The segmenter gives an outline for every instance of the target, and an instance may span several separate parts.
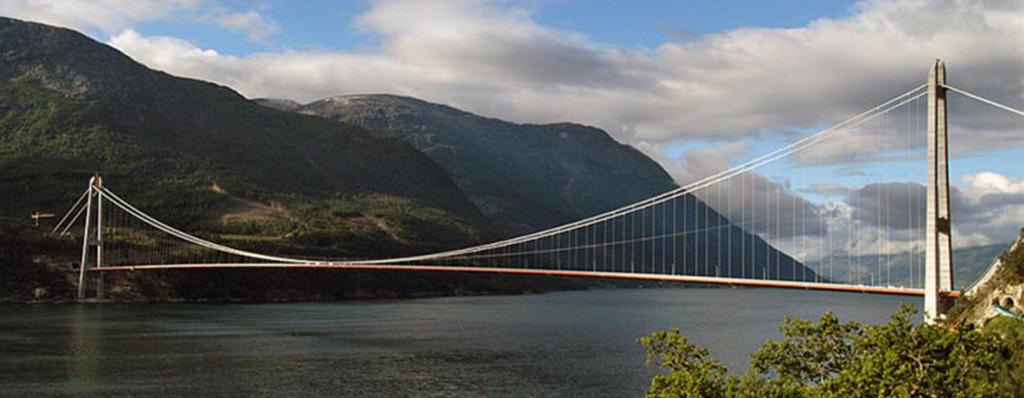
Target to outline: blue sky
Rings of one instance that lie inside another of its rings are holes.
[[[537,22],[557,29],[582,33],[598,42],[625,47],[655,47],[665,42],[694,40],[703,35],[719,33],[738,28],[791,28],[803,26],[819,18],[833,18],[847,15],[854,2],[846,0],[793,0],[770,2],[730,0],[712,1],[682,1],[656,0],[644,1],[642,7],[627,1],[593,0],[516,1],[511,4],[530,10]],[[356,0],[345,1],[317,0],[291,1],[276,0],[248,1],[226,0],[219,3],[234,12],[257,11],[276,22],[280,31],[262,43],[249,40],[242,34],[225,34],[223,29],[200,22],[190,15],[138,24],[134,28],[142,34],[179,37],[225,54],[244,55],[256,52],[291,49],[357,50],[378,45],[377,37],[359,28],[352,20],[372,7],[369,2]]]
[[[241,33],[226,34],[221,28],[200,22],[186,15],[176,18],[148,22],[136,25],[135,30],[147,35],[172,36],[188,40],[206,48],[212,48],[224,54],[243,55],[259,52],[287,49],[301,50],[312,49],[339,50],[355,50],[375,44],[375,38],[357,28],[352,20],[369,8],[369,3],[364,1],[345,1],[341,2],[324,0],[290,1],[251,1],[221,1],[222,5],[236,12],[244,12],[254,9],[276,22],[281,30],[264,42],[254,42]]]
[[[737,28],[790,28],[801,27],[816,19],[830,17],[839,17],[847,14],[853,2],[834,0],[751,1],[733,0],[711,1],[685,1],[653,0],[643,2],[644,7],[638,7],[637,3],[626,1],[565,0],[548,3],[537,11],[537,19],[542,23],[562,29],[584,32],[597,41],[625,46],[641,46],[654,47],[668,41],[693,40],[702,35],[719,33]]]

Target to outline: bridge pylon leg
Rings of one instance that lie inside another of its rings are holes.
[[[97,190],[96,210],[97,210],[95,229],[96,243],[95,241],[96,253],[96,260],[95,267],[99,268],[103,266],[104,241],[103,230],[104,213],[103,200],[98,194]],[[104,277],[103,273],[96,273],[95,291],[96,299],[102,300],[104,295]],[[95,188],[102,188],[102,177],[98,175],[95,178]]]
[[[949,189],[947,107],[945,82],[946,78],[945,63],[937,59],[930,70],[928,81],[927,131],[928,149],[925,261],[925,293],[924,316],[926,323],[933,324],[944,317],[952,305],[951,301],[942,297],[941,291],[953,291],[951,219]]]
[[[79,272],[77,297],[79,301],[86,299],[87,285],[88,281],[86,275],[89,259],[90,235],[91,230],[92,210],[93,201],[95,193],[94,188],[95,176],[89,179],[89,185],[86,196],[86,210],[85,227],[83,233],[82,253]]]
[[[89,286],[89,279],[86,275],[90,266],[90,249],[95,247],[95,267],[102,266],[103,257],[102,246],[102,202],[99,192],[101,181],[100,176],[96,175],[90,179],[86,196],[85,225],[83,233],[82,255],[79,269],[77,299],[81,301],[86,299]],[[94,287],[97,298],[102,299],[104,287],[103,274],[98,274],[95,279]]]

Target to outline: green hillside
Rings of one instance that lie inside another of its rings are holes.
[[[140,65],[118,51],[70,30],[0,17],[0,196],[5,199],[0,209],[0,267],[6,278],[0,288],[0,300],[68,299],[72,289],[65,265],[77,257],[76,237],[58,241],[42,237],[42,228],[33,230],[28,215],[35,211],[61,213],[79,196],[93,172],[103,173],[106,185],[137,206],[171,225],[227,244],[270,253],[339,257],[376,257],[418,253],[467,245],[494,238],[485,218],[434,161],[407,144],[357,127],[319,118],[281,112],[255,104],[227,88],[210,83],[171,76]],[[158,300],[196,299],[235,300],[316,299],[538,290],[576,286],[555,280],[497,279],[477,276],[371,272],[207,271],[117,275],[110,283],[115,298]]]
[[[0,19],[0,124],[0,196],[13,199],[0,208],[0,216],[23,218],[35,210],[59,212],[76,198],[93,172],[104,173],[106,185],[154,215],[186,230],[213,230],[226,234],[272,235],[295,245],[315,244],[335,255],[372,256],[446,248],[481,241],[484,219],[439,166],[410,146],[359,128],[317,118],[280,112],[254,104],[229,89],[209,83],[175,77],[146,68],[113,49],[73,31],[9,19]]]

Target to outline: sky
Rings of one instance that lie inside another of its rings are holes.
[[[921,85],[934,58],[946,60],[952,84],[1017,108],[1024,108],[1024,2],[1017,0],[872,0],[698,1],[496,0],[246,1],[224,0],[0,0],[0,15],[71,27],[118,49],[151,68],[226,85],[250,98],[271,97],[307,102],[341,94],[384,93],[407,95],[518,123],[574,122],[594,125],[654,158],[680,183],[686,183],[775,149]],[[950,99],[955,192],[959,199],[958,245],[1010,241],[1024,221],[1024,170],[1018,161],[1024,144],[1024,123],[962,98]],[[922,110],[918,100],[880,119],[867,131],[836,140],[828,150],[847,165],[816,166],[810,158],[795,158],[790,170],[756,171],[782,185],[820,217],[840,213],[853,218],[864,200],[849,201],[876,183],[893,190],[917,191],[923,181],[923,160],[914,157],[916,141],[896,139],[893,130],[921,127],[907,121]],[[849,179],[843,197],[821,194],[837,172],[863,176]],[[799,180],[787,177],[802,167],[814,169]],[[879,233],[892,235],[897,227],[876,225]],[[868,154],[855,160],[846,152],[854,148]],[[902,161],[866,162],[897,155]]]

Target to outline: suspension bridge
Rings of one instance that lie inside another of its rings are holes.
[[[456,250],[393,258],[328,260],[260,253],[235,248],[185,232],[154,218],[108,188],[97,174],[53,232],[66,235],[74,225],[84,224],[78,296],[85,299],[91,289],[98,298],[103,296],[103,273],[177,269],[258,268],[300,268],[466,272],[630,279],[924,296],[926,318],[930,321],[944,314],[961,291],[954,289],[952,267],[952,220],[950,211],[947,97],[950,92],[1020,117],[1024,112],[946,84],[944,63],[936,60],[926,82],[857,115],[769,151],[753,159],[650,198],[577,221],[512,238]],[[837,206],[821,188],[849,179],[853,201],[873,199],[874,206]],[[925,187],[924,192],[906,194],[895,181],[909,181]],[[897,252],[910,255],[904,265],[892,260]],[[885,168],[896,173],[864,173],[872,167]],[[889,225],[895,228],[874,228],[870,225]],[[861,261],[867,257],[877,257],[877,261]]]

